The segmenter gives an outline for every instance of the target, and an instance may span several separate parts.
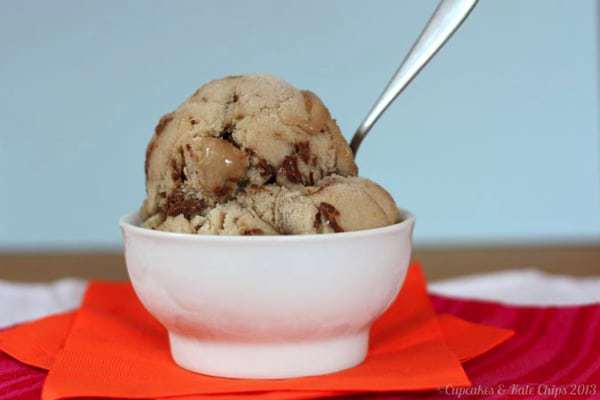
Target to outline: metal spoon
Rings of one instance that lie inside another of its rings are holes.
[[[385,89],[353,136],[350,146],[355,156],[361,143],[371,128],[387,108],[453,34],[469,14],[479,0],[441,0],[421,34]]]

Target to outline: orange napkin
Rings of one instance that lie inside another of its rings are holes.
[[[207,399],[240,398],[251,392],[254,398],[307,398],[357,392],[419,390],[435,389],[446,386],[465,386],[470,384],[459,362],[486,351],[510,337],[512,332],[471,323],[449,316],[436,317],[427,296],[424,279],[418,266],[410,268],[405,284],[397,300],[373,327],[370,350],[366,362],[354,368],[325,376],[278,380],[242,380],[217,378],[191,373],[176,366],[171,360],[165,329],[145,311],[128,284],[116,283],[92,283],[76,316],[68,314],[47,318],[0,333],[0,348],[23,362],[50,369],[42,397],[47,400],[70,397],[107,397],[150,398],[180,396],[189,399]]]

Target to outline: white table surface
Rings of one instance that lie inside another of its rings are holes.
[[[600,303],[600,278],[577,278],[546,274],[534,269],[517,269],[499,272],[451,279],[430,284],[429,289],[431,293],[455,297],[487,300],[516,305],[574,305]],[[0,327],[7,326],[55,313],[74,309],[79,305],[86,286],[86,281],[71,279],[64,279],[49,283],[31,284],[0,281]]]

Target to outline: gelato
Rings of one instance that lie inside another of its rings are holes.
[[[264,235],[329,233],[360,230],[385,226],[399,222],[399,212],[392,197],[376,183],[358,176],[352,153],[337,124],[319,98],[312,92],[299,90],[279,79],[269,76],[237,76],[212,81],[200,88],[176,110],[162,117],[147,148],[145,166],[147,195],[140,212],[146,228],[183,233],[220,235]]]

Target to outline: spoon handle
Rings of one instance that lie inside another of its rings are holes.
[[[421,34],[377,101],[365,118],[353,137],[350,146],[355,156],[362,141],[379,117],[445,43],[461,24],[479,0],[441,0]]]

